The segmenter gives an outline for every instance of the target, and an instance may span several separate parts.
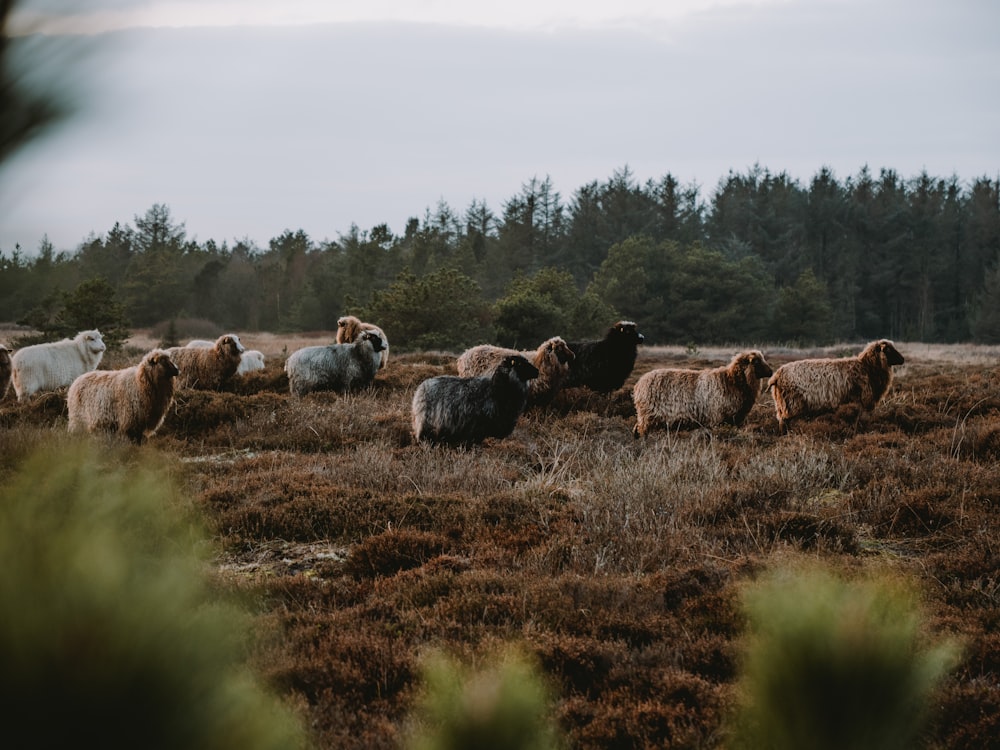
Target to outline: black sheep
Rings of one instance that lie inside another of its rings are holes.
[[[610,328],[603,339],[595,341],[569,342],[569,346],[576,358],[570,363],[570,372],[564,387],[586,387],[597,392],[606,394],[621,388],[632,372],[637,354],[637,346],[644,341],[643,335],[638,332],[636,324],[628,321],[620,321]]]
[[[503,359],[491,375],[469,378],[440,376],[424,380],[417,388],[412,403],[412,417],[413,433],[418,441],[468,446],[482,441],[488,437],[503,438],[511,433],[527,402],[528,381],[538,376],[538,369],[523,356],[512,355]]]

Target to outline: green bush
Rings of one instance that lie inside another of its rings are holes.
[[[889,750],[913,747],[928,717],[930,694],[957,659],[956,645],[948,640],[929,647],[921,643],[922,619],[911,593],[896,580],[843,581],[821,570],[778,572],[748,590],[745,602],[751,630],[740,689],[742,704],[735,720],[731,746],[736,748]]]
[[[263,689],[246,666],[248,632],[239,611],[209,595],[204,581],[203,536],[178,508],[180,501],[162,474],[131,457],[127,463],[72,442],[60,441],[61,449],[42,450],[26,460],[0,490],[0,711],[5,747],[52,747],[252,749],[305,747],[304,734],[289,711]]]
[[[550,698],[536,666],[516,650],[510,649],[494,657],[493,661],[480,669],[473,670],[440,653],[435,653],[424,660],[423,673],[425,686],[414,715],[415,725],[406,747],[413,750],[546,750],[561,747],[555,726],[548,717]]]

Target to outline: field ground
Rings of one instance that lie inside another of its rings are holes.
[[[574,747],[718,747],[723,720],[733,703],[743,637],[740,589],[766,569],[817,560],[846,577],[888,572],[914,580],[922,596],[928,638],[957,637],[964,643],[963,661],[941,688],[925,738],[929,748],[1000,748],[1000,348],[896,343],[906,359],[886,400],[854,430],[852,408],[794,426],[790,435],[778,436],[770,396],[762,395],[743,428],[660,433],[641,441],[632,438],[631,386],[642,372],[663,365],[714,366],[728,360],[735,348],[644,347],[625,389],[606,397],[579,390],[566,391],[547,409],[524,415],[512,436],[468,450],[434,449],[412,443],[409,426],[409,399],[422,378],[455,371],[451,353],[397,353],[370,390],[343,397],[328,393],[291,398],[281,366],[284,353],[332,337],[247,334],[241,340],[268,355],[268,366],[219,392],[180,391],[159,433],[136,451],[170,457],[178,479],[206,520],[218,545],[214,575],[218,585],[248,596],[261,631],[281,637],[261,640],[254,663],[305,716],[319,748],[395,748],[414,697],[420,654],[439,646],[475,661],[505,642],[519,642],[538,660],[555,691],[555,716]],[[0,448],[20,452],[66,431],[64,394],[49,394],[27,403],[0,402]],[[808,355],[857,352],[847,345],[806,352],[761,346],[772,366]],[[136,335],[124,355],[109,357],[108,365],[123,366],[156,341]]]

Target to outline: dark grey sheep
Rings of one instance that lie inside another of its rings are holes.
[[[415,438],[422,442],[469,446],[490,437],[503,438],[512,432],[527,402],[528,382],[539,375],[539,370],[523,356],[514,354],[504,358],[490,375],[468,378],[452,376],[440,376],[423,381],[417,388],[412,401],[412,425]]]
[[[382,353],[384,348],[382,339],[378,333],[373,331],[363,331],[353,343],[306,347],[293,352],[284,364],[289,380],[290,390],[293,395],[301,396],[314,391],[327,390],[343,393],[364,388],[372,383],[380,366]]]

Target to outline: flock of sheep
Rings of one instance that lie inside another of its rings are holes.
[[[620,320],[599,340],[567,342],[556,335],[529,352],[481,344],[466,351],[457,358],[458,376],[437,376],[420,382],[412,398],[412,433],[418,442],[466,446],[510,435],[525,409],[549,404],[561,388],[582,387],[606,394],[621,388],[634,368],[638,347],[644,340],[635,323]],[[69,431],[115,432],[137,443],[154,433],[164,420],[176,388],[218,389],[236,374],[264,368],[263,353],[245,349],[236,334],[148,352],[137,365],[119,370],[96,370],[106,349],[100,333],[96,330],[80,332],[74,339],[25,347],[14,353],[0,344],[0,399],[12,383],[18,400],[26,400],[36,392],[68,387]],[[893,367],[905,361],[890,340],[871,341],[857,357],[797,360],[772,370],[759,350],[738,353],[727,366],[704,370],[659,368],[640,376],[632,392],[636,415],[633,435],[644,438],[651,430],[742,424],[763,390],[772,392],[780,432],[786,432],[790,420],[827,412],[849,403],[860,406],[858,416],[875,408],[893,382]],[[389,341],[380,327],[347,315],[339,320],[335,344],[297,349],[284,363],[293,396],[324,390],[343,393],[368,387],[388,361]]]

